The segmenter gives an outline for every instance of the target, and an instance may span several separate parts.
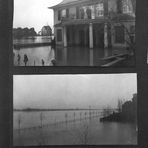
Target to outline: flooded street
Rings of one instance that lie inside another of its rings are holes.
[[[13,50],[14,56],[14,65],[17,66],[22,66],[26,65],[24,63],[24,55],[26,54],[28,58],[27,66],[43,66],[42,61],[43,59],[44,61],[44,66],[52,66],[51,60],[54,59],[55,59],[54,49],[50,49],[52,48],[49,46],[45,46],[43,47],[36,47],[26,48],[22,48],[19,50]],[[18,62],[18,55],[20,55],[20,62]]]
[[[58,66],[100,66],[106,63],[106,61],[103,61],[102,58],[118,54],[124,54],[128,52],[124,49],[110,49],[112,48],[107,49],[95,47],[96,48],[91,49],[87,47],[76,46],[68,47],[66,48],[57,46],[53,48],[54,47],[48,46],[41,46],[39,47],[22,47],[18,49],[13,49],[14,63],[15,66],[25,66],[24,59],[24,55],[26,54],[28,58],[28,60],[26,66],[53,66],[52,60],[55,60],[55,65]],[[13,41],[14,44],[21,44],[40,43],[49,43],[51,42],[51,38],[47,37],[39,37],[41,36],[33,38],[26,39],[16,40]]]
[[[24,66],[24,55],[26,54],[28,58],[27,66],[43,66],[42,64],[42,60],[44,60],[44,66],[53,66],[52,62],[51,61],[55,59],[56,63],[56,66],[100,66],[106,62],[102,60],[102,58],[113,55],[115,51],[114,49],[114,51],[111,49],[104,49],[98,48],[90,49],[86,47],[71,47],[65,48],[57,47],[54,49],[50,46],[44,46],[42,47],[36,47],[26,48],[22,48],[19,50],[13,50],[14,56],[14,65],[17,66]],[[18,55],[20,55],[20,62],[18,62]],[[121,51],[121,53],[125,52],[126,51]]]
[[[23,146],[30,145],[68,145],[75,144],[73,145],[88,144],[92,145],[117,144],[137,144],[137,133],[134,125],[128,123],[108,122],[103,122],[105,123],[100,122],[100,119],[101,115],[96,112],[92,112],[91,119],[89,117],[89,113],[88,111],[75,111],[44,111],[46,112],[42,112],[43,114],[43,119],[42,123],[43,125],[41,127],[40,114],[41,112],[14,112],[14,145],[25,145]],[[21,125],[20,132],[18,129],[18,115],[21,115]],[[65,118],[65,113],[67,114],[67,118]],[[80,116],[80,112],[81,112],[81,118]]]

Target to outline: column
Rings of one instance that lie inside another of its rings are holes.
[[[93,24],[91,22],[89,25],[89,48],[93,48]]]
[[[67,29],[65,25],[63,30],[64,42],[64,47],[67,47]]]
[[[94,56],[93,58],[94,54],[93,56],[94,52],[93,49],[90,49],[89,52],[90,57],[89,58],[89,66],[94,66]]]
[[[105,23],[104,26],[104,48],[108,48],[108,30],[107,23]]]

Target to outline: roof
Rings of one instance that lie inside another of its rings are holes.
[[[51,31],[51,27],[49,26],[44,26],[41,28],[45,28],[46,30],[50,29]]]
[[[62,2],[54,6],[50,7],[47,8],[53,9],[64,6],[75,4],[88,1],[90,0],[63,0]]]
[[[71,3],[76,1],[80,1],[78,0],[64,0],[60,3],[58,4],[61,5]]]

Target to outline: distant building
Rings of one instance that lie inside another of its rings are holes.
[[[41,35],[44,36],[51,36],[52,34],[52,30],[50,26],[43,26],[41,30]]]
[[[64,45],[65,47],[73,45],[77,45],[88,46],[91,48],[96,47],[102,47],[106,48],[111,47],[127,47],[128,45],[126,41],[130,41],[129,40],[128,33],[132,36],[130,38],[134,43],[135,37],[135,0],[63,0],[61,3],[49,8],[54,10],[54,34],[56,38],[56,43],[60,45]],[[127,29],[126,31],[125,26]]]
[[[122,106],[122,113],[124,117],[126,117],[127,120],[131,120],[136,121],[137,119],[137,94],[133,94],[133,96],[132,101],[126,101]]]

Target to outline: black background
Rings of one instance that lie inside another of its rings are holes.
[[[147,100],[148,92],[148,67],[147,60],[148,38],[148,0],[137,0],[136,21],[136,64],[134,67],[124,68],[126,67],[121,68],[117,67],[113,68],[85,67],[23,67],[13,68],[12,55],[12,40],[13,6],[13,0],[0,0],[0,148],[9,148],[13,147],[12,131],[13,107],[13,74],[83,74],[116,73],[137,73],[138,85],[138,145],[135,146],[131,145],[108,145],[100,146],[102,145],[94,146],[53,146],[56,147],[89,147],[93,148],[98,147],[108,148],[109,147],[116,148],[120,147],[127,148],[148,148],[148,98]],[[52,146],[42,146],[43,148],[50,147],[54,147]]]

